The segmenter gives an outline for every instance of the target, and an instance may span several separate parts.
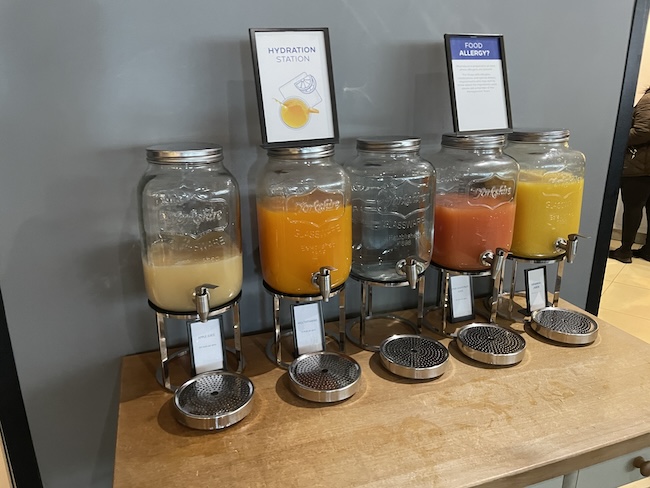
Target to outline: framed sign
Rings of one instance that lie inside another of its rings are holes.
[[[452,109],[454,132],[507,132],[512,130],[512,120],[510,106],[503,35],[444,34]]]
[[[303,29],[249,29],[263,147],[283,147],[338,143],[339,137],[328,28]]]
[[[456,275],[449,277],[449,294],[450,314],[449,321],[452,323],[469,320],[475,317],[473,300],[473,289],[471,276],[467,275]]]
[[[544,308],[548,305],[547,299],[546,276],[546,267],[542,266],[537,268],[529,269],[524,270],[525,276],[525,287],[527,312],[529,313]]]
[[[294,305],[291,306],[291,314],[294,334],[294,345],[297,356],[308,353],[319,352],[325,350],[325,341],[324,322],[322,314],[321,302],[313,302],[304,304]]]

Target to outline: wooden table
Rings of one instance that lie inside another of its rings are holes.
[[[399,487],[512,487],[536,483],[650,445],[650,345],[598,319],[600,332],[594,344],[578,347],[559,346],[544,339],[520,324],[507,324],[522,333],[528,344],[523,362],[511,367],[489,367],[465,358],[450,339],[437,338],[450,349],[450,369],[438,379],[426,381],[406,380],[385,371],[377,355],[347,344],[347,351],[362,367],[361,389],[350,399],[336,404],[317,404],[300,399],[290,391],[287,372],[275,366],[263,353],[270,334],[243,337],[246,373],[255,385],[253,410],[241,423],[217,432],[194,431],[180,425],[172,418],[171,396],[156,383],[155,370],[159,363],[158,352],[124,357],[114,476],[114,487],[287,487],[348,486]]]

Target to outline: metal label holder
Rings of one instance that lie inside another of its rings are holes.
[[[189,330],[189,323],[200,321],[199,313],[193,312],[179,312],[169,311],[158,307],[149,301],[149,306],[155,311],[160,355],[160,367],[156,373],[157,379],[160,385],[167,390],[173,393],[181,386],[172,384],[170,374],[170,362],[189,353],[191,346],[186,347],[170,354],[168,348],[166,319],[184,320]],[[237,373],[241,373],[245,365],[241,344],[241,334],[239,304],[241,296],[241,291],[235,299],[221,306],[209,310],[206,319],[211,320],[228,312],[232,313],[234,350],[224,347],[225,350],[234,353],[237,361]],[[223,338],[223,322],[221,325],[222,346],[226,344]],[[227,359],[224,351],[224,369],[227,369]],[[193,360],[192,362],[192,373],[195,373]]]
[[[447,317],[452,316],[452,295],[450,283],[454,276],[468,276],[471,280],[476,277],[482,277],[491,276],[493,281],[492,294],[488,301],[488,316],[490,324],[496,323],[498,298],[502,292],[503,279],[505,268],[505,261],[508,254],[505,250],[497,248],[496,252],[486,251],[481,255],[481,262],[486,266],[490,266],[489,269],[474,271],[449,269],[435,263],[431,264],[440,270],[439,296],[437,305],[427,308],[427,313],[433,310],[441,309],[441,326],[437,327],[428,321],[424,322],[425,326],[432,331],[446,337],[453,337],[455,331],[450,331],[448,325],[473,319],[475,315],[464,317],[455,317],[457,320],[451,320]]]
[[[410,327],[417,334],[421,334],[424,315],[424,302],[425,282],[424,271],[417,276],[415,284],[418,294],[417,317],[417,324],[411,321],[402,317],[390,314],[373,314],[372,310],[373,304],[373,297],[372,293],[373,287],[388,287],[388,288],[409,286],[410,284],[408,280],[386,282],[367,280],[353,273],[349,276],[354,280],[360,282],[361,286],[361,311],[359,319],[351,322],[346,325],[346,335],[349,340],[358,347],[369,351],[376,352],[380,350],[380,344],[369,344],[366,340],[366,330],[369,320],[376,318],[387,318],[404,324]],[[355,336],[352,332],[352,328],[358,323],[359,325],[359,335]]]
[[[294,349],[293,353],[294,359],[299,355],[298,345],[301,337],[296,338],[295,307],[292,311],[292,323],[291,330],[283,332],[280,319],[281,301],[288,301],[293,307],[313,303],[318,303],[318,311],[322,314],[320,302],[324,300],[321,293],[306,296],[285,294],[276,290],[263,280],[263,287],[273,296],[273,312],[274,334],[267,344],[266,354],[270,361],[282,368],[288,370],[292,363],[283,360],[282,337],[292,335],[294,339]],[[338,296],[339,325],[337,334],[331,334],[325,331],[322,316],[320,322],[322,328],[323,346],[322,350],[325,350],[325,337],[333,338],[339,345],[339,351],[344,353],[345,343],[345,283],[329,291],[327,298]],[[314,341],[305,341],[313,345]],[[305,331],[297,331],[299,335]]]

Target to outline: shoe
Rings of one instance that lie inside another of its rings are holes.
[[[645,260],[650,261],[650,250],[645,246],[644,246],[640,248],[632,251],[633,258],[634,257],[641,258]]]
[[[628,264],[632,262],[632,258],[633,254],[631,250],[630,251],[626,251],[621,248],[617,248],[619,249],[609,251],[609,258],[617,260],[623,263]]]

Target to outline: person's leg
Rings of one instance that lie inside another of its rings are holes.
[[[644,192],[646,196],[646,200],[645,205],[647,230],[646,231],[646,241],[644,245],[639,249],[633,251],[633,255],[650,261],[650,193],[650,176],[640,177],[645,180]]]
[[[621,247],[609,253],[609,257],[625,263],[631,263],[632,254],[632,249],[637,231],[640,225],[643,213],[643,209],[647,201],[647,195],[644,190],[644,184],[643,177],[622,177],[621,182],[621,197],[623,204],[622,233],[621,242]]]

